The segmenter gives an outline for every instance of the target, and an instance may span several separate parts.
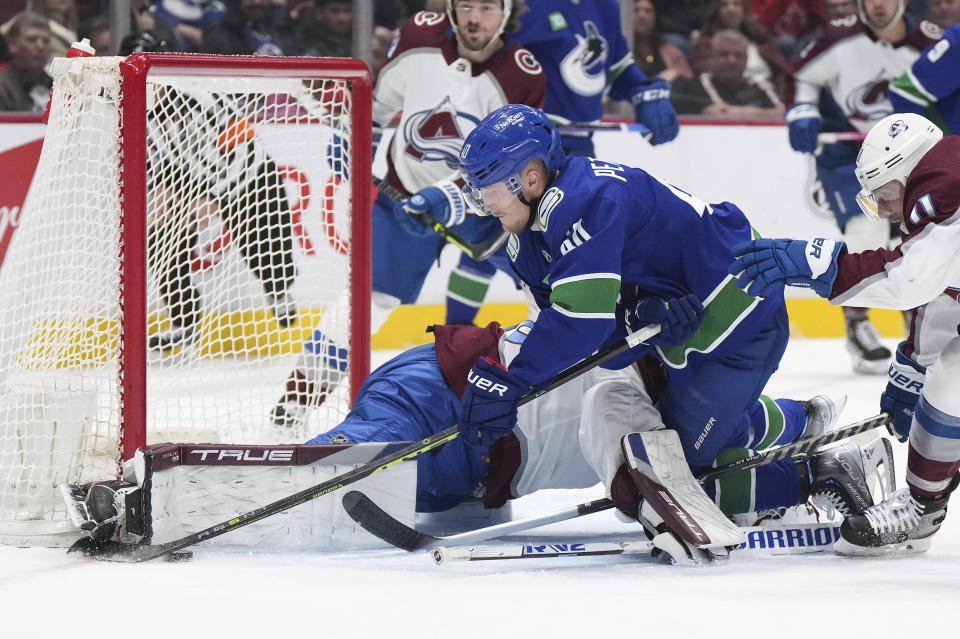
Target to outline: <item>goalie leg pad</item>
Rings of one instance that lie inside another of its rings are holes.
[[[678,434],[671,430],[627,434],[620,443],[629,472],[642,498],[658,516],[661,522],[647,520],[655,528],[661,523],[687,544],[700,548],[739,546],[745,540],[742,532],[728,519],[705,493],[689,469]],[[641,524],[645,510],[641,506]]]

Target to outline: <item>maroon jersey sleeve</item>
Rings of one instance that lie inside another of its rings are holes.
[[[896,266],[903,257],[905,245],[913,246],[922,240],[928,228],[960,216],[960,137],[950,136],[941,140],[928,151],[908,177],[904,200],[904,222],[901,228],[901,243],[893,250],[879,249],[841,256],[838,261],[838,274],[830,296],[831,300],[853,291],[877,277],[882,277],[885,271]]]
[[[531,52],[515,43],[505,48],[489,61],[489,67],[504,91],[508,103],[523,104],[542,109],[544,104],[547,84],[546,77],[540,64]]]
[[[438,325],[434,327],[436,355],[441,371],[448,384],[457,395],[462,397],[467,381],[467,374],[477,362],[479,357],[487,357],[499,363],[499,340],[504,331],[498,323],[492,322],[485,327],[452,325]]]

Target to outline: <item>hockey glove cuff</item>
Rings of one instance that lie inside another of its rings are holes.
[[[901,443],[907,441],[912,423],[916,404],[925,381],[926,368],[920,365],[903,353],[904,342],[900,342],[895,357],[888,370],[888,385],[881,395],[880,402],[881,411],[889,413],[893,420],[887,424],[887,428],[891,435],[897,437]]]
[[[666,301],[656,297],[648,297],[639,301],[627,320],[628,328],[631,333],[643,325],[657,323],[661,325],[660,333],[649,339],[648,343],[655,346],[674,347],[685,343],[696,331],[704,316],[704,307],[693,293]]]
[[[517,423],[518,401],[530,388],[524,381],[493,360],[481,356],[473,368],[468,374],[467,385],[461,400],[461,411],[458,429],[465,442],[471,445],[492,445],[494,441],[511,433]]]
[[[810,288],[821,297],[829,298],[838,272],[837,258],[847,250],[845,244],[831,239],[816,238],[810,241],[783,239],[761,239],[739,244],[731,248],[735,259],[727,271],[737,277],[738,286],[752,296],[765,297],[775,293],[784,285]]]
[[[652,142],[655,145],[669,142],[677,136],[679,129],[677,114],[670,100],[670,84],[661,78],[653,78],[644,83],[637,85],[631,94],[630,99],[635,109],[636,121],[645,125],[650,129],[653,135]]]
[[[441,181],[432,186],[424,188],[403,202],[397,203],[394,207],[394,214],[400,226],[409,233],[419,236],[426,236],[433,232],[431,227],[417,217],[421,213],[428,213],[438,222],[449,228],[457,225],[464,221],[466,214],[466,205],[461,195],[460,190],[452,181]]]
[[[820,112],[814,105],[807,103],[797,103],[786,112],[785,119],[788,125],[790,146],[797,152],[814,154],[818,146],[818,136],[822,129],[822,121]]]

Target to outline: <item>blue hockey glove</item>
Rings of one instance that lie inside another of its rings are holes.
[[[395,204],[393,211],[399,225],[410,234],[417,236],[426,236],[433,232],[431,228],[417,218],[416,213],[429,213],[435,219],[448,228],[457,225],[464,221],[466,213],[466,206],[458,187],[452,181],[441,181],[434,185],[424,188],[406,200]]]
[[[468,375],[468,383],[461,400],[461,411],[458,429],[465,442],[472,445],[477,444],[488,446],[498,439],[511,433],[517,422],[517,402],[530,389],[529,385],[496,362],[488,358],[481,357]]]
[[[682,297],[666,300],[655,297],[648,297],[639,301],[627,319],[628,329],[632,332],[647,324],[657,323],[661,325],[660,333],[646,341],[651,345],[669,347],[679,346],[688,340],[698,328],[704,316],[704,307],[693,293]]]
[[[926,369],[905,355],[902,351],[905,342],[901,342],[898,346],[895,357],[888,370],[888,384],[880,398],[881,411],[889,413],[892,417],[892,422],[887,424],[887,428],[891,435],[898,438],[901,443],[907,441],[911,427],[916,403],[924,384]]]
[[[764,297],[777,292],[784,285],[809,287],[820,296],[828,299],[838,272],[837,259],[845,250],[845,244],[831,239],[816,238],[810,241],[783,239],[761,239],[739,244],[731,248],[735,259],[727,271],[737,276],[737,285],[754,297]]]
[[[678,134],[679,126],[676,112],[670,100],[670,84],[661,78],[653,78],[635,88],[630,97],[635,109],[636,121],[645,125],[650,129],[653,135],[652,141],[654,145],[665,143],[674,139]]]
[[[785,119],[788,125],[790,145],[795,151],[812,154],[816,151],[818,144],[818,136],[822,129],[822,121],[820,113],[814,105],[807,103],[797,103],[786,112]]]

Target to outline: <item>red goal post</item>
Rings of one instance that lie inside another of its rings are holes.
[[[340,422],[369,369],[371,150],[371,81],[365,63],[354,59],[138,54],[124,58],[83,58],[54,60],[54,97],[40,162],[0,276],[0,541],[16,543],[65,543],[72,533],[57,491],[59,485],[105,479],[140,446],[167,441],[209,441],[243,443],[300,443]],[[319,330],[336,343],[337,366],[348,375],[299,429],[273,426],[268,416],[304,343]]]

